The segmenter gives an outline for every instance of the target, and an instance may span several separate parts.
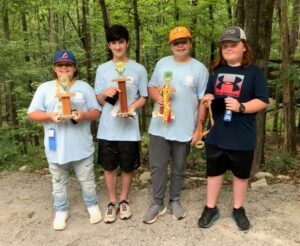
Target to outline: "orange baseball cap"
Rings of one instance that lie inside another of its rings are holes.
[[[170,34],[169,35],[169,43],[170,43],[177,39],[184,38],[190,38],[192,37],[190,32],[186,27],[178,26],[171,30]]]

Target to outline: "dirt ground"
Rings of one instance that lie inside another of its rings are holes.
[[[88,215],[81,197],[81,192],[75,178],[71,178],[69,185],[70,217],[66,231],[56,231],[52,230],[52,223],[53,215],[51,191],[51,180],[49,174],[44,175],[24,172],[15,172],[11,173],[0,173],[0,245],[97,245],[221,245],[300,245],[300,184],[273,184],[255,191],[249,190],[247,200],[245,205],[248,216],[252,224],[252,228],[247,232],[239,231],[230,216],[232,204],[232,194],[230,185],[224,186],[219,200],[219,205],[221,217],[210,229],[199,229],[196,223],[205,203],[205,185],[184,189],[182,195],[182,204],[188,211],[187,217],[180,221],[174,220],[170,214],[159,217],[156,223],[148,225],[142,223],[143,214],[148,207],[151,199],[151,187],[149,183],[145,188],[133,187],[130,198],[134,211],[132,219],[125,221],[118,219],[114,224],[105,224],[103,221],[95,225],[89,224]],[[99,180],[98,191],[100,202],[100,206],[103,213],[107,202],[103,181]]]

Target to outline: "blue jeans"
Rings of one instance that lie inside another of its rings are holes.
[[[88,208],[96,204],[97,204],[98,198],[97,200],[95,177],[94,170],[93,155],[85,159],[68,163],[67,164],[59,165],[56,163],[49,163],[49,169],[52,176],[53,194],[54,203],[54,207],[56,211],[66,211],[68,208],[68,203],[67,188],[69,176],[69,170],[72,166],[75,171],[77,179],[80,183],[83,197],[85,203]]]

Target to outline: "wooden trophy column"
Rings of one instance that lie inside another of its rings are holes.
[[[127,113],[128,113],[127,96],[126,89],[126,81],[130,80],[127,78],[117,78],[119,79],[114,79],[113,81],[118,83],[118,88],[120,91],[118,95],[118,97],[120,108],[120,113],[124,114]]]
[[[59,78],[58,79],[56,83],[56,95],[60,102],[61,102],[61,106],[62,108],[58,113],[57,118],[60,119],[75,119],[76,115],[75,113],[72,113],[71,106],[71,97],[76,95],[74,94],[76,93],[69,93],[68,91],[71,85],[72,85],[69,80],[68,76],[63,76]],[[59,92],[59,88],[60,86],[63,88],[64,92]]]
[[[71,110],[71,96],[75,96],[75,93],[59,93],[57,96],[60,101],[61,99],[62,105],[62,114],[58,116],[61,119],[68,119],[73,118],[75,117]]]
[[[118,88],[120,91],[118,95],[118,96],[120,111],[116,113],[117,116],[122,118],[133,117],[135,113],[133,112],[129,112],[128,106],[127,103],[126,82],[131,80],[128,78],[124,78],[125,66],[123,62],[117,62],[116,66],[116,70],[120,77],[111,81],[119,83],[118,84]]]

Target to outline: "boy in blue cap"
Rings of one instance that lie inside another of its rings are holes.
[[[77,71],[76,60],[72,52],[68,50],[60,50],[55,53],[53,61],[55,74],[57,79],[46,82],[40,85],[35,93],[28,110],[28,119],[43,123],[44,129],[44,142],[46,155],[49,165],[49,169],[52,176],[54,207],[56,212],[53,224],[54,230],[62,230],[66,228],[66,222],[69,217],[68,209],[67,186],[70,167],[74,168],[77,178],[80,183],[83,195],[83,198],[90,216],[90,223],[94,224],[100,222],[102,218],[97,199],[93,159],[94,147],[90,127],[91,121],[100,117],[100,109],[91,86],[85,82],[75,79]],[[72,93],[71,102],[71,108],[77,112],[72,119],[63,119],[60,115],[61,102],[58,95],[65,92]],[[67,83],[62,83],[62,77],[66,78]]]

